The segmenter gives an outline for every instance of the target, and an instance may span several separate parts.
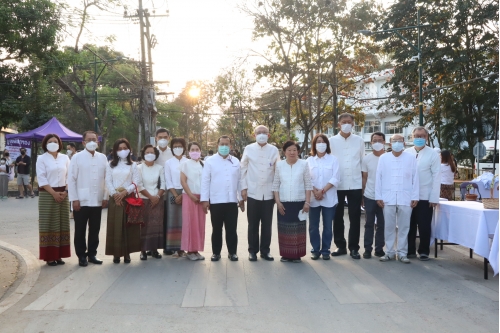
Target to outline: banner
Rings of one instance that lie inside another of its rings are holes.
[[[5,149],[9,151],[11,160],[15,161],[20,154],[20,150],[21,148],[25,148],[26,150],[26,154],[31,157],[31,142],[30,140],[22,139],[6,139],[6,145]]]

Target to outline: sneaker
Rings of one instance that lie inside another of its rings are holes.
[[[366,259],[370,259],[372,257],[371,252],[372,251],[365,250],[363,254],[363,258]]]
[[[197,253],[194,254],[197,256],[198,260],[205,260],[205,257],[201,255],[201,254],[197,252]],[[183,257],[185,256],[184,254]]]
[[[180,257],[178,253],[177,252],[173,252],[175,253],[171,255],[171,258],[176,258],[176,259]]]
[[[406,257],[408,256],[401,256],[400,258],[399,256],[399,261],[403,263],[408,264],[410,263],[410,260]]]
[[[389,256],[389,255],[386,254],[378,259],[383,262],[389,261],[394,259],[394,258]]]
[[[182,258],[186,258],[187,257],[187,253],[186,252],[182,252],[180,256]]]
[[[380,251],[375,251],[374,254],[375,256],[380,257],[384,256],[385,254],[386,253],[382,250]]]
[[[429,256],[425,254],[421,254],[419,259],[422,261],[427,261],[429,260]]]
[[[187,258],[192,261],[194,261],[199,260],[198,256],[194,253],[190,253],[192,254],[187,254]],[[178,255],[177,258],[179,257]]]
[[[297,259],[292,259],[292,262],[295,263],[301,263],[302,262],[300,258],[295,258]]]
[[[281,257],[280,261],[283,262],[291,262],[291,259],[285,258],[286,257]]]

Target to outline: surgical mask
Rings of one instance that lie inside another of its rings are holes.
[[[266,134],[258,134],[257,136],[256,134],[256,139],[257,143],[262,144],[267,143],[268,139],[268,135]]]
[[[155,161],[156,157],[156,155],[154,154],[146,154],[144,157],[146,161],[151,162]]]
[[[160,139],[158,142],[159,147],[162,148],[166,148],[168,145],[168,140],[166,139]]]
[[[393,142],[391,146],[392,146],[392,150],[396,152],[401,152],[404,148],[404,143],[402,142]]]
[[[325,152],[327,148],[327,144],[325,143],[317,143],[316,146],[316,151],[320,153],[324,153]]]
[[[59,148],[59,144],[54,142],[52,142],[47,144],[47,150],[50,152],[56,152]]]
[[[379,142],[375,142],[377,143],[373,143],[372,146],[373,150],[378,151],[380,151],[384,148],[384,144]]]
[[[131,150],[125,149],[127,150],[122,150],[117,152],[117,154],[120,158],[125,159],[129,155],[130,151]]]
[[[414,146],[419,147],[423,147],[425,145],[426,141],[424,138],[416,138],[413,140]]]
[[[200,158],[201,154],[200,152],[192,151],[194,152],[189,152],[189,156],[192,158],[190,159],[197,160]]]
[[[218,146],[218,151],[220,155],[225,156],[229,154],[230,150],[229,146]]]
[[[185,149],[181,148],[177,147],[178,148],[173,148],[173,152],[175,156],[181,156],[183,154],[184,150]]]
[[[6,161],[1,161],[0,164],[5,165],[6,163]]]
[[[352,129],[352,124],[342,124],[341,127],[341,131],[346,134],[351,133]]]
[[[69,156],[72,156],[73,152],[71,150],[67,150],[66,154]]]
[[[87,150],[91,151],[95,151],[96,150],[98,145],[97,142],[91,141],[89,142],[87,142],[85,146]]]

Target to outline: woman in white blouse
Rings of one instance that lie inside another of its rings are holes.
[[[456,170],[456,166],[452,157],[451,153],[447,150],[441,150],[441,178],[440,197],[448,199],[449,201],[453,200],[455,188],[454,185],[454,177]]]
[[[325,134],[317,133],[312,141],[311,156],[307,159],[313,187],[309,215],[309,232],[311,247],[311,259],[318,260],[321,254],[324,260],[330,260],[330,249],[332,238],[332,228],[336,207],[338,203],[337,192],[337,187],[339,183],[339,163],[336,157],[330,154],[330,143]],[[320,215],[322,215],[322,235],[320,235],[319,227],[320,221]]]
[[[308,164],[305,160],[299,159],[300,146],[293,141],[287,141],[283,146],[286,159],[277,163],[273,185],[273,190],[278,212],[278,234],[281,259],[282,262],[301,262],[300,258],[306,255],[306,217],[302,217],[303,213],[308,213],[310,205],[312,187]]]
[[[180,164],[187,160],[185,156],[186,146],[186,141],[182,138],[173,138],[170,144],[174,157],[167,160],[165,164],[165,177],[168,201],[167,202],[168,207],[165,218],[166,220],[165,228],[166,226],[165,235],[166,239],[165,244],[165,251],[173,251],[173,258],[185,257],[186,253],[181,250],[181,242],[183,222],[182,217],[182,187],[180,179]]]
[[[181,182],[183,189],[183,197],[182,214],[183,220],[181,248],[188,252],[187,257],[191,260],[202,260],[206,259],[198,252],[204,250],[205,228],[206,215],[200,202],[201,182],[203,167],[203,162],[201,162],[201,148],[199,144],[195,142],[191,142],[188,147],[190,159],[182,163],[180,167],[181,177]]]
[[[8,199],[8,187],[10,171],[10,167],[7,163],[6,157],[2,157],[0,160],[0,200],[4,200]]]
[[[112,159],[107,166],[106,175],[106,186],[110,195],[107,219],[106,244],[105,255],[113,255],[113,263],[119,263],[123,255],[125,263],[130,263],[130,253],[141,251],[140,225],[127,225],[127,216],[125,211],[126,203],[124,198],[136,190],[134,184],[139,184],[140,178],[136,164],[132,162],[130,154],[131,150],[130,145],[127,139],[122,138],[115,141],[112,153]]]
[[[39,229],[40,251],[40,259],[46,261],[49,266],[63,265],[65,263],[62,258],[71,257],[70,242],[69,202],[68,198],[67,181],[70,159],[64,154],[60,154],[62,147],[62,140],[55,134],[47,134],[42,141],[42,147],[45,153],[37,158],[36,171],[39,189]]]
[[[140,260],[147,260],[147,256],[146,251],[151,251],[151,256],[159,260],[162,256],[157,250],[163,246],[163,217],[164,211],[163,196],[165,189],[164,167],[155,163],[159,156],[159,150],[150,144],[144,146],[141,152],[141,157],[143,161],[138,167],[139,173],[141,180],[139,184],[140,197],[144,200],[144,224],[141,228],[141,251]]]

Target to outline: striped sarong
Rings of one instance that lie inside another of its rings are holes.
[[[141,247],[140,225],[126,225],[126,215],[124,206],[117,206],[112,196],[109,199],[107,220],[106,243],[105,254],[117,257],[125,256],[131,253],[138,252],[140,251]]]
[[[149,199],[143,199],[145,204],[144,213],[144,226],[141,227],[141,251],[155,251],[163,247],[163,223],[164,211],[163,196],[159,203],[152,207]]]
[[[67,258],[71,256],[70,235],[69,201],[67,196],[60,204],[56,202],[52,195],[44,191],[40,191],[38,204],[39,212],[39,236],[40,260],[53,261],[63,258]]]
[[[299,211],[301,211],[304,205],[304,201],[300,202],[282,202],[285,209],[285,215],[282,215],[277,211],[278,229],[278,235],[280,255],[285,258],[290,259],[297,259],[306,255],[306,242],[307,238],[306,221],[300,221],[298,218]]]
[[[182,226],[182,205],[171,204],[171,198],[174,197],[170,191],[168,191],[166,206],[165,217],[165,250],[170,251],[177,251],[181,250]],[[182,194],[182,189],[176,189],[176,193],[179,195]]]

